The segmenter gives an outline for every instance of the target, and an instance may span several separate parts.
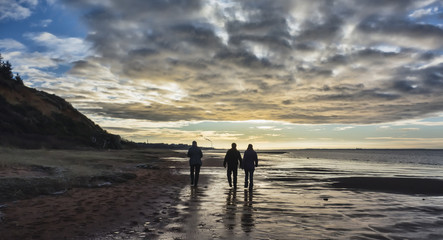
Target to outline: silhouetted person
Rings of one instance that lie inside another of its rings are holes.
[[[201,168],[202,163],[201,159],[203,156],[201,149],[197,146],[197,142],[193,140],[191,148],[188,151],[187,155],[190,159],[189,158],[190,169],[191,185],[196,186],[197,186],[199,178],[200,166]]]
[[[227,165],[227,176],[230,188],[231,186],[232,188],[232,182],[231,175],[233,175],[233,184],[235,189],[237,186],[237,170],[239,166],[242,167],[242,160],[240,152],[236,149],[236,143],[232,143],[232,148],[228,150],[226,154],[224,160],[223,165],[226,169],[226,163]]]
[[[257,154],[253,149],[253,148],[252,144],[249,144],[247,149],[244,153],[243,162],[243,166],[245,173],[245,188],[248,188],[248,176],[249,178],[249,189],[253,189],[253,176],[255,168],[256,167],[258,166],[258,159]]]

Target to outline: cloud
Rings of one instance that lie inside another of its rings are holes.
[[[44,19],[46,20],[42,20],[36,23],[31,24],[32,27],[40,27],[45,28],[49,26],[52,22],[54,20],[50,19]]]
[[[33,41],[38,45],[45,47],[47,50],[46,54],[50,55],[53,58],[61,59],[62,61],[66,61],[70,62],[86,58],[88,56],[90,47],[89,44],[80,38],[68,37],[59,37],[48,32],[41,32],[37,33],[26,33],[25,37]]]
[[[0,21],[8,19],[16,20],[20,20],[28,18],[32,13],[32,9],[37,5],[38,1],[36,0],[24,0],[20,1],[12,0],[3,0],[1,1],[0,2]]]
[[[423,9],[419,9],[412,12],[409,16],[409,17],[416,18],[421,18],[425,16],[435,15],[436,14],[439,12],[439,8],[437,7],[433,7],[431,8]]]
[[[25,41],[30,40],[44,50],[38,51],[32,51],[33,48],[25,46],[23,43],[13,39],[0,39],[0,48],[2,56],[11,62],[14,68],[13,71],[18,73],[22,76],[24,76],[25,84],[55,93],[67,98],[75,95],[79,98],[88,98],[87,94],[85,94],[85,89],[79,87],[86,84],[78,84],[83,80],[74,78],[70,76],[63,76],[57,69],[69,67],[77,61],[87,58],[91,52],[89,51],[90,45],[82,39],[69,37],[59,37],[47,32],[42,32],[38,33],[24,33]],[[96,71],[100,73],[97,69],[91,69],[90,73]],[[95,98],[92,94],[90,98]]]
[[[145,119],[158,122],[211,120],[218,121],[241,121],[261,119],[308,124],[366,124],[390,122],[427,116],[443,111],[442,80],[443,59],[441,55],[443,30],[435,21],[427,21],[424,16],[439,14],[441,7],[440,1],[363,1],[349,0],[323,1],[255,1],[214,1],[183,0],[177,1],[133,1],[129,4],[123,1],[65,0],[65,3],[86,13],[83,18],[90,30],[85,43],[81,39],[57,37],[49,33],[31,33],[27,37],[47,48],[55,49],[51,53],[52,59],[62,58],[73,63],[68,75],[78,79],[76,87],[69,85],[69,97],[89,114],[122,119]]]
[[[395,140],[410,141],[417,142],[415,141],[433,142],[438,142],[443,140],[443,138],[409,138],[391,137],[369,137],[364,139],[373,140]]]
[[[336,131],[343,131],[354,128],[355,127],[350,126],[347,126],[343,127],[337,127],[332,130]]]
[[[429,118],[426,119],[413,119],[403,120],[391,123],[393,124],[391,125],[398,126],[417,126],[434,127],[438,127],[443,126],[443,117],[440,115],[436,115],[434,114],[427,117]]]
[[[260,129],[267,130],[271,130],[275,128],[274,126],[258,126],[255,128]]]
[[[15,67],[14,68],[24,69],[25,68],[29,69],[34,68],[44,69],[45,68],[52,68],[57,66],[59,64],[53,59],[52,59],[44,54],[37,52],[31,53],[16,51],[11,51],[13,52],[8,52],[5,54],[5,58],[9,59],[13,62]]]
[[[6,39],[0,39],[0,49],[8,51],[11,50],[22,50],[26,48],[23,44],[13,39],[8,38]]]
[[[402,128],[401,131],[407,131],[405,132],[412,131],[418,131],[421,129],[419,128]]]
[[[383,41],[392,44],[396,44],[402,47],[410,47],[427,50],[443,47],[443,43],[437,40],[443,37],[443,29],[439,27],[429,23],[428,24],[409,21],[404,19],[390,18],[370,17],[359,23],[358,29],[361,33],[368,36],[367,41]]]
[[[173,142],[177,143],[177,139],[185,143],[191,143],[191,141],[195,140],[199,141],[199,145],[209,142],[214,141],[234,141],[245,138],[244,134],[227,131],[210,131],[188,130],[183,130],[174,127],[178,127],[182,124],[178,124],[175,122],[170,122],[169,125],[162,124],[160,125],[156,122],[142,121],[134,122],[134,120],[123,120],[122,122],[127,123],[126,127],[115,127],[116,123],[111,121],[106,122],[98,122],[102,127],[108,130],[112,130],[113,133],[121,135],[132,140],[140,141],[144,142],[148,139],[148,142]],[[138,125],[143,122],[143,126]],[[189,122],[184,125],[189,125]]]

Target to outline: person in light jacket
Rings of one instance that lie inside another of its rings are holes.
[[[197,146],[197,142],[193,140],[191,148],[188,151],[187,155],[190,159],[189,160],[190,168],[191,186],[197,186],[199,178],[200,166],[201,168],[202,163],[201,159],[203,156],[201,149]]]
[[[247,149],[244,153],[243,162],[243,166],[245,173],[245,183],[244,187],[247,188],[252,189],[253,187],[253,176],[255,168],[256,167],[258,166],[258,159],[257,154],[253,149],[253,145],[249,144]],[[248,181],[248,177],[249,179],[249,184]]]

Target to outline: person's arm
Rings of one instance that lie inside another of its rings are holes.
[[[223,166],[226,168],[226,164],[227,160],[228,152],[227,152],[224,158]]]
[[[259,166],[258,165],[258,157],[256,152],[255,154],[255,167]]]
[[[202,158],[203,157],[203,153],[202,153],[201,149],[199,149],[200,153],[200,157]]]
[[[237,151],[238,155],[238,159],[240,168],[243,169],[243,164],[241,155],[239,151]]]

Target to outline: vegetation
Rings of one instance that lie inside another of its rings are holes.
[[[184,157],[183,154],[173,152],[165,149],[133,150],[128,151],[124,150],[99,151],[91,150],[30,150],[16,149],[0,147],[0,193],[0,205],[4,202],[13,200],[30,198],[42,194],[61,194],[72,188],[80,187],[85,188],[92,188],[103,187],[127,181],[136,177],[135,171],[139,169],[157,170],[162,161],[161,158],[173,156]]]
[[[3,58],[0,53],[0,80],[12,80],[21,85],[23,85],[23,81],[19,74],[17,72],[15,76],[14,77],[12,70],[12,66],[9,61],[3,61]]]
[[[107,149],[118,149],[122,147],[120,136],[108,133],[73,107],[73,106],[62,98],[55,95],[24,86],[23,81],[19,74],[14,75],[12,71],[12,67],[9,61],[4,61],[0,54],[0,133],[0,146],[7,146],[31,149],[41,148],[60,149],[72,149],[88,147]]]

